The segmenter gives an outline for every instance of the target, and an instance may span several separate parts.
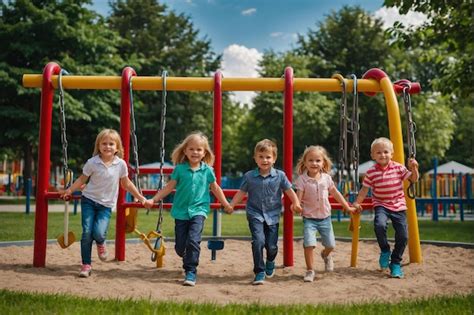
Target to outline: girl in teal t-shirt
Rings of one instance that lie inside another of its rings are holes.
[[[145,207],[149,208],[176,189],[171,214],[175,221],[175,250],[178,255],[183,258],[183,266],[185,273],[184,285],[195,286],[197,269],[199,262],[201,236],[205,220],[210,211],[210,190],[214,194],[227,211],[231,208],[221,188],[217,183],[212,167],[214,160],[214,155],[211,151],[207,137],[200,132],[193,132],[184,139],[173,151],[171,158],[175,167],[169,181],[163,189],[159,191],[150,199],[145,202]]]

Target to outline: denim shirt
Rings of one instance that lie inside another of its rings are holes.
[[[266,177],[261,176],[258,168],[256,169],[245,173],[240,189],[248,194],[246,207],[248,219],[256,219],[261,222],[265,222],[269,225],[277,224],[279,221],[282,209],[282,195],[287,189],[291,188],[291,184],[283,171],[272,168]]]

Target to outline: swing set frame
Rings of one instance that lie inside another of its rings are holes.
[[[283,118],[283,170],[291,182],[293,171],[293,95],[295,91],[318,92],[341,92],[340,80],[333,78],[294,78],[292,67],[286,67],[282,78],[223,78],[221,72],[217,71],[213,77],[167,77],[167,91],[191,91],[214,92],[213,105],[213,140],[215,159],[214,167],[217,183],[221,185],[222,149],[222,91],[264,91],[283,92],[284,105]],[[48,210],[48,200],[59,199],[59,193],[49,191],[52,117],[54,91],[58,89],[58,75],[62,68],[56,62],[50,62],[45,67],[42,74],[23,74],[23,86],[27,88],[41,88],[40,122],[38,156],[38,162],[33,267],[45,267],[46,261]],[[130,96],[127,78],[133,75],[133,90],[162,90],[162,76],[151,77],[137,76],[132,68],[126,67],[122,72],[122,76],[81,76],[69,75],[62,78],[63,89],[121,89],[120,132],[124,149],[124,160],[129,164],[130,146]],[[403,164],[405,159],[400,114],[396,94],[401,94],[406,85],[392,84],[386,73],[376,67],[367,71],[362,78],[357,80],[357,90],[372,96],[382,91],[386,104],[390,138],[394,145],[394,160]],[[130,207],[141,208],[141,203],[125,202],[125,192],[120,187],[117,205],[116,236],[115,243],[115,260],[125,261],[125,230],[126,224],[125,209]],[[421,263],[422,259],[415,203],[414,199],[406,198],[408,210],[407,215],[409,238],[409,250],[410,262]],[[290,199],[284,196],[283,229],[283,266],[293,266],[293,214],[290,210]],[[351,266],[356,267],[359,232],[356,227],[353,232],[352,243]],[[409,94],[419,93],[421,89],[419,83],[411,83]],[[346,92],[353,91],[353,80],[346,79]],[[354,214],[353,219],[354,226],[359,226],[361,214]],[[160,169],[140,169],[141,174],[154,173]],[[362,204],[364,209],[371,209],[372,205],[369,199]],[[225,196],[232,197],[237,190],[224,190]],[[211,203],[211,209],[219,209],[221,204]],[[334,210],[340,208],[340,204],[331,204]],[[171,204],[164,203],[164,208],[170,208]],[[404,181],[404,189],[408,188],[408,183]],[[172,171],[164,169],[166,175]],[[145,194],[155,192],[143,190]]]

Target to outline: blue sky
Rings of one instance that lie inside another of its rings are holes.
[[[221,70],[225,77],[258,77],[258,65],[265,51],[271,49],[278,52],[285,52],[296,46],[297,34],[306,35],[309,29],[315,29],[318,22],[324,21],[326,16],[341,9],[345,5],[353,6],[358,5],[374,16],[382,19],[386,28],[392,25],[395,20],[407,24],[418,24],[425,19],[418,13],[411,12],[404,16],[400,16],[395,8],[382,8],[383,0],[237,0],[163,0],[159,2],[166,4],[168,8],[178,13],[183,13],[190,18],[194,26],[199,32],[199,38],[206,38],[210,40],[214,52],[222,55]],[[106,16],[109,10],[108,0],[93,0],[93,9]],[[242,103],[251,103],[254,92],[236,92],[233,99]]]
[[[160,2],[166,4],[171,9],[179,13],[183,13],[191,17],[192,22],[200,32],[201,37],[207,36],[211,41],[215,52],[221,52],[232,43],[255,49],[262,52],[267,49],[273,49],[277,51],[284,51],[290,49],[295,42],[297,34],[305,34],[309,28],[314,28],[317,22],[322,20],[333,11],[338,11],[343,5],[358,5],[368,11],[373,12],[381,8],[384,0],[285,0],[166,0]],[[94,9],[102,14],[106,14],[108,10],[107,0],[94,0]]]

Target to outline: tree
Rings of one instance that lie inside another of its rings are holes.
[[[474,52],[474,30],[472,22],[472,13],[474,8],[472,2],[459,0],[451,1],[436,0],[427,2],[418,0],[385,0],[384,5],[388,7],[397,7],[400,13],[404,14],[411,10],[417,11],[427,15],[427,21],[419,28],[409,27],[400,23],[395,24],[390,33],[396,39],[395,44],[407,50],[416,51],[416,61],[427,79],[424,90],[442,93],[445,97],[449,96],[449,104],[454,111],[455,127],[454,138],[446,154],[446,159],[453,159],[462,161],[471,165],[474,165],[474,144],[472,128],[472,105],[474,101],[474,93],[472,87],[474,83],[474,62],[473,58]]]
[[[124,40],[121,44],[119,49],[122,56],[125,60],[129,60],[129,65],[133,66],[139,75],[160,75],[162,70],[167,70],[170,76],[208,76],[219,68],[220,58],[213,53],[210,48],[210,41],[198,38],[199,34],[188,17],[169,11],[166,6],[160,4],[155,0],[119,0],[111,2],[111,14],[108,18],[109,26],[118,32]],[[190,132],[194,130],[201,130],[211,138],[212,130],[212,94],[208,93],[180,92],[169,91],[168,95],[167,106],[166,150],[168,158],[173,148]],[[159,142],[157,138],[159,132],[161,93],[151,92],[136,93],[137,105],[136,117],[137,121],[141,161],[145,163],[158,160]]]
[[[0,94],[0,118],[2,122],[0,129],[1,134],[0,145],[10,147],[18,158],[23,157],[25,161],[24,177],[31,177],[32,173],[31,165],[38,142],[39,116],[39,89],[26,89],[21,86],[22,75],[26,73],[40,73],[47,62],[55,61],[72,73],[90,73],[111,74],[122,61],[117,56],[115,47],[118,41],[116,33],[107,30],[101,17],[84,7],[91,2],[87,0],[69,0],[65,1],[53,0],[21,0],[5,3],[1,1],[0,40],[2,47],[0,54],[0,83],[2,87]],[[85,93],[76,91],[67,94],[67,121],[85,121],[87,124],[69,124],[70,155],[73,159],[73,164],[80,166],[82,161],[90,155],[95,134],[103,126],[108,126],[118,121],[118,109],[112,106],[118,97],[116,92]],[[56,109],[53,124],[53,161],[59,161],[60,149],[57,114]],[[84,148],[86,148],[88,155],[84,157]]]

